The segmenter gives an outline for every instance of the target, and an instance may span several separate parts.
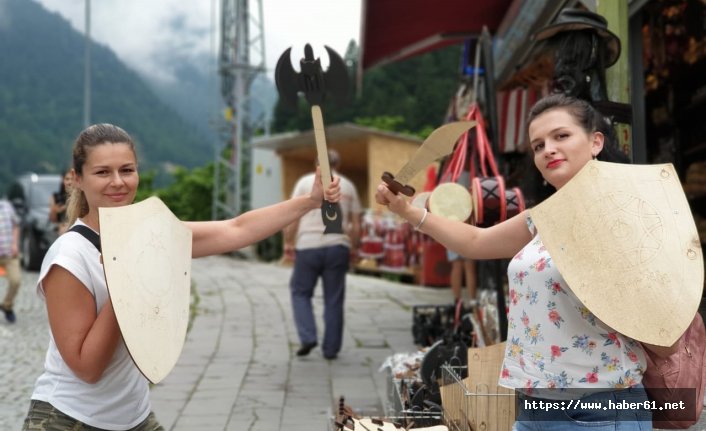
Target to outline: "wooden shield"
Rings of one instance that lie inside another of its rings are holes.
[[[121,207],[99,209],[101,243],[103,264],[109,293],[125,344],[136,365],[150,382],[158,383],[172,370],[183,348],[189,316],[192,242],[191,230],[175,217],[160,199],[153,197],[139,203]]]
[[[689,326],[701,300],[704,276],[702,251],[699,238],[689,206],[674,168],[671,164],[655,165],[630,165],[590,161],[573,179],[548,199],[529,212],[542,240],[557,267],[574,293],[592,313],[610,327],[636,340],[662,346],[672,345]]]

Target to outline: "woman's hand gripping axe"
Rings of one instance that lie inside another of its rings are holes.
[[[329,68],[325,73],[321,67],[320,60],[314,57],[311,45],[305,44],[305,56],[300,61],[301,72],[297,73],[292,67],[290,56],[291,48],[287,49],[278,60],[275,71],[275,80],[280,96],[284,102],[293,107],[297,107],[297,94],[302,91],[311,106],[311,111],[317,151],[317,156],[324,188],[328,188],[332,179],[328,158],[323,119],[320,106],[328,92],[339,103],[345,101],[348,89],[348,73],[344,62],[336,52],[327,46],[325,47],[329,56]],[[325,201],[322,206],[322,219],[325,226],[324,234],[333,233],[343,233],[341,210],[338,204]]]

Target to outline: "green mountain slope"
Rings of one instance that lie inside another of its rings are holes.
[[[46,11],[43,7],[31,0],[1,0],[0,5],[0,190],[4,190],[4,183],[16,174],[27,170],[57,172],[70,163],[72,142],[82,129],[83,113],[84,38],[57,14]],[[94,43],[91,48],[92,76],[92,123],[109,122],[125,128],[136,139],[142,168],[155,167],[167,162],[192,167],[212,159],[212,143],[168,106],[161,102],[135,72],[127,68],[107,47]]]

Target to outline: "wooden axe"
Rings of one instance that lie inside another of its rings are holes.
[[[322,114],[320,106],[327,94],[331,94],[338,103],[345,100],[348,90],[348,73],[344,62],[336,52],[327,46],[325,47],[328,53],[330,65],[326,73],[321,69],[320,59],[314,57],[311,45],[305,44],[305,56],[300,61],[301,72],[297,73],[292,67],[290,58],[291,48],[287,49],[278,60],[275,71],[275,80],[280,96],[284,102],[296,108],[297,102],[297,93],[302,92],[311,106],[311,111],[317,151],[317,157],[321,172],[322,181],[324,188],[329,188],[332,178],[329,162]],[[341,209],[337,203],[332,203],[324,200],[322,207],[322,219],[325,226],[324,233],[343,233]]]

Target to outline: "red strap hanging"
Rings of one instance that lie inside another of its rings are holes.
[[[499,176],[499,174],[492,151],[486,131],[485,121],[484,120],[479,105],[475,104],[471,107],[469,114],[469,119],[477,122],[476,128],[476,147],[479,158],[479,163],[482,175],[487,178],[488,174],[486,166],[490,168],[493,176]]]
[[[441,182],[447,179],[452,182],[457,182],[457,181],[464,169],[468,151],[468,141],[469,131],[466,131],[459,139],[451,159],[448,163],[441,178]],[[465,120],[471,120],[471,110],[465,115]]]
[[[488,168],[493,176],[499,176],[499,172],[492,151],[486,131],[486,127],[485,122],[478,104],[474,103],[470,106],[464,120],[476,121],[475,132],[475,144],[471,149],[471,161],[469,169],[471,178],[476,177],[476,156],[482,177],[488,177]],[[450,181],[456,182],[462,173],[466,164],[468,148],[469,135],[470,131],[466,131],[459,139],[451,158],[446,165],[442,176],[440,182]]]

